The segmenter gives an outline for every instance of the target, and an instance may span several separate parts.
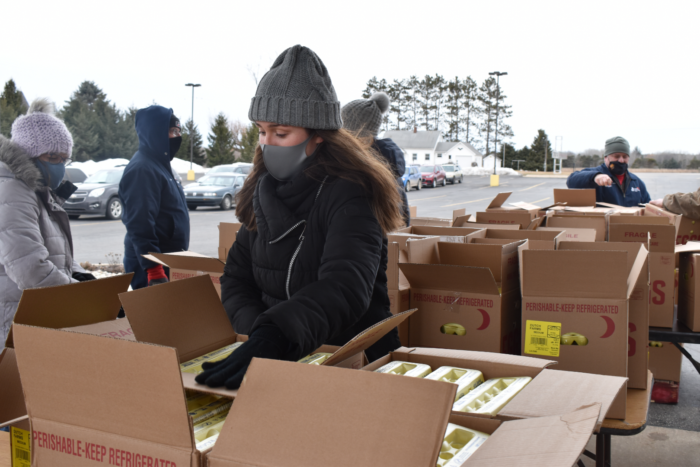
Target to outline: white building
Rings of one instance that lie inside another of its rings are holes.
[[[417,165],[457,163],[463,168],[471,167],[473,162],[481,167],[483,155],[470,144],[461,142],[446,142],[439,131],[405,131],[393,130],[382,133],[381,138],[391,138],[404,152],[406,165]]]
[[[483,157],[483,167],[486,168],[493,168],[494,166],[494,156],[496,156],[492,153],[485,157]],[[502,167],[502,161],[501,157],[496,157],[496,163],[497,167]]]

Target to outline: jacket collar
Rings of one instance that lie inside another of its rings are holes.
[[[24,182],[32,191],[36,191],[44,186],[41,173],[34,163],[29,155],[18,145],[4,137],[0,136],[0,177],[11,178],[15,178]]]

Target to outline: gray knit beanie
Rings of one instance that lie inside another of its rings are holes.
[[[26,115],[18,117],[13,123],[11,133],[11,140],[27,152],[32,158],[36,158],[44,154],[52,152],[57,153],[64,153],[70,156],[72,152],[73,142],[72,136],[63,121],[54,116],[55,108],[54,104],[47,99],[40,98],[33,101]]]
[[[618,136],[606,140],[605,147],[605,157],[611,154],[616,153],[623,153],[629,155],[630,153],[630,146],[627,140],[622,137]]]
[[[251,121],[261,121],[312,129],[336,130],[341,128],[340,105],[326,67],[317,55],[307,47],[295,45],[279,55],[268,72],[264,75],[259,84],[255,96],[252,100],[248,116]]]
[[[376,92],[368,99],[360,99],[352,101],[347,104],[342,108],[341,113],[343,123],[343,127],[362,136],[369,134],[376,137],[382,122],[382,116],[389,109],[390,101],[389,97],[384,92]]]

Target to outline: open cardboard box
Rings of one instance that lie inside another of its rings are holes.
[[[219,238],[218,259],[225,264],[230,250],[242,225],[241,223],[223,223],[223,222],[218,225],[219,233]]]
[[[520,229],[530,229],[534,230],[535,226],[531,227],[532,222],[537,218],[542,208],[532,204],[523,202],[513,203],[509,203],[514,207],[504,207],[503,205],[513,192],[504,192],[498,194],[491,202],[483,212],[476,212],[476,222],[489,225],[494,224],[518,225]]]
[[[629,308],[629,302],[647,261],[647,249],[642,247],[635,256],[634,261],[628,261],[629,251],[523,250],[521,260],[523,354],[559,361],[558,369],[623,377],[627,377]],[[612,418],[624,418],[626,400],[620,400],[616,406],[620,411],[613,411]]]
[[[465,243],[467,235],[476,231],[480,228],[462,227],[430,226],[421,226],[417,225],[415,226],[405,227],[394,232],[397,234],[410,234],[420,236],[437,236],[442,241],[460,242]]]
[[[295,466],[353,466],[380,465],[387,467],[422,467],[436,464],[448,421],[493,434],[463,466],[497,465],[520,466],[536,458],[538,466],[556,467],[570,466],[580,455],[597,422],[600,407],[590,407],[564,416],[502,423],[498,421],[449,414],[454,397],[456,387],[448,383],[367,372],[351,372],[336,368],[307,366],[299,368],[287,362],[254,359],[217,443],[208,455],[208,464],[213,467],[238,467],[254,465]],[[546,442],[546,451],[537,441]]]
[[[553,231],[560,232],[564,235],[561,241],[574,242],[596,242],[596,230],[588,228],[578,228],[562,227],[558,228],[554,227],[538,227],[537,231]]]
[[[667,342],[654,342],[654,345],[649,347],[649,367],[654,376],[654,381],[668,381],[676,383],[680,383],[683,355],[677,347],[673,343]]]
[[[467,222],[470,216],[466,214],[466,209],[458,209],[453,211],[452,219],[429,217],[425,217],[411,216],[411,226],[425,226],[456,227],[463,226],[463,224]]]
[[[176,348],[180,364],[231,344],[247,340],[247,336],[237,334],[234,330],[209,278],[205,276],[199,276],[180,281],[142,289],[120,295],[125,312],[130,319],[137,341],[156,344]],[[365,331],[342,347],[324,345],[311,353],[322,352],[334,353],[333,357],[329,358],[323,365],[336,365],[347,368],[360,368],[365,362],[364,351],[414,312],[409,310],[379,323]],[[210,388],[195,382],[193,373],[182,373],[183,382],[187,389],[234,398],[237,392],[221,388]]]
[[[700,332],[700,243],[696,242],[690,242],[680,248],[676,248],[677,252],[679,249],[680,263],[678,271],[678,299],[677,316],[678,320],[687,326],[692,332]]]
[[[609,220],[609,242],[638,242],[648,244],[649,250],[650,298],[650,326],[671,328],[673,323],[674,288],[675,282],[675,248],[676,228],[665,217],[633,216],[610,215]]]
[[[197,276],[208,275],[215,287],[217,293],[221,298],[221,291],[220,278],[224,272],[225,261],[215,258],[208,257],[194,252],[187,252],[167,253],[168,254],[159,253],[151,253],[143,256],[149,260],[170,268],[170,281],[172,282]]]
[[[506,244],[453,243],[438,242],[438,263],[434,254],[427,248],[421,251],[422,255],[412,251],[411,263],[400,263],[399,267],[411,285],[411,307],[419,309],[411,318],[409,326],[409,344],[413,346],[512,353],[519,353],[520,298],[518,274],[518,246],[524,241],[514,240]],[[455,324],[463,328],[464,333],[448,334],[446,324]],[[414,246],[414,242],[408,242],[409,250]]]
[[[16,360],[15,348],[4,348],[0,353],[0,427],[15,426],[27,430],[29,429],[27,414],[22,387]]]
[[[605,214],[597,215],[585,215],[582,213],[566,213],[563,211],[548,211],[547,223],[547,227],[561,230],[586,229],[595,231],[594,241],[598,242],[602,242],[606,241],[607,225]]]
[[[646,389],[647,384],[648,360],[649,308],[649,283],[648,258],[647,258],[629,300],[628,351],[628,387],[638,389]],[[597,243],[563,242],[559,245],[559,250],[608,251],[627,251],[627,269],[630,273],[638,254],[644,245],[640,243],[623,243],[613,242]]]
[[[676,227],[676,245],[684,245],[690,241],[700,241],[700,220],[693,219],[685,216],[676,214],[648,203],[644,208],[643,215],[646,217],[664,217],[668,219],[670,223]]]
[[[94,334],[103,334],[126,339],[134,339],[129,321],[125,319],[116,320],[121,306],[118,295],[127,291],[133,274],[124,274],[107,278],[44,288],[27,289],[22,294],[13,323],[58,329],[73,328],[78,331]],[[11,327],[5,345],[13,348],[13,329]]]
[[[549,231],[539,230],[503,230],[485,229],[472,233],[467,236],[467,243],[488,243],[489,240],[511,243],[507,240],[528,240],[530,249],[556,249],[560,241],[564,241],[565,237],[562,230],[553,230]]]
[[[584,405],[600,403],[602,407],[596,425],[599,428],[610,409],[624,393],[625,378],[548,369],[557,362],[529,357],[482,352],[451,350],[430,348],[401,348],[362,368],[366,371],[373,371],[392,361],[427,364],[434,370],[444,366],[450,366],[481,371],[486,381],[493,378],[526,376],[534,379],[514,397],[494,418],[508,420],[566,414]],[[466,414],[470,417],[493,418],[488,415],[476,414]],[[466,415],[461,412],[451,412],[455,414]]]

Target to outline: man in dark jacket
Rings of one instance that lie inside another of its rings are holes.
[[[604,163],[597,167],[574,172],[567,179],[567,188],[596,188],[596,201],[628,207],[634,207],[641,203],[648,203],[651,199],[643,181],[628,171],[628,167],[630,147],[626,139],[619,136],[606,140]]]
[[[179,120],[174,115],[172,110],[155,105],[137,111],[135,125],[139,140],[139,148],[125,169],[119,188],[119,194],[124,207],[122,220],[126,228],[124,262],[125,272],[135,272],[131,285],[135,289],[167,282],[167,276],[162,266],[141,256],[151,252],[166,253],[187,250],[189,246],[190,228],[188,211],[182,186],[174,176],[170,162],[179,149],[182,140]]]
[[[402,199],[401,209],[406,226],[410,226],[410,211],[402,180],[405,170],[405,159],[403,151],[390,139],[376,139],[382,120],[382,115],[388,111],[390,103],[389,97],[384,92],[377,92],[368,99],[358,99],[347,104],[340,110],[344,128],[362,137],[372,137],[373,141],[372,148],[387,161],[397,181]]]

